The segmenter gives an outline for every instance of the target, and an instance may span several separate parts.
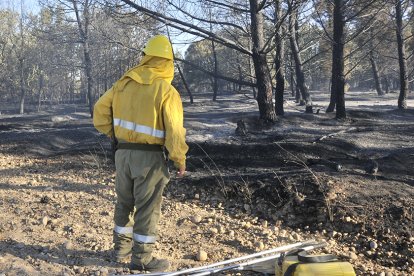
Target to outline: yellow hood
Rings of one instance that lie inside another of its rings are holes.
[[[144,56],[139,64],[125,73],[114,85],[114,88],[118,91],[122,91],[125,86],[131,79],[141,84],[152,84],[155,79],[163,79],[171,85],[174,75],[174,67],[173,60],[169,60],[164,58],[146,55]]]

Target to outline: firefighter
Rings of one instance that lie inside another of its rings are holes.
[[[181,177],[185,175],[187,146],[185,139],[186,130],[183,126],[183,109],[179,93],[171,84],[174,74],[173,56],[172,47],[167,37],[158,34],[150,39],[143,50],[144,55],[139,65],[126,72],[112,87],[101,96],[94,107],[93,123],[97,130],[109,136],[118,140],[117,150],[115,155],[117,200],[114,213],[114,229],[113,233],[115,261],[124,261],[132,255],[130,262],[130,271],[139,270],[155,272],[168,270],[169,260],[152,257],[152,253],[157,236],[163,191],[170,178],[163,151],[164,145],[177,170],[177,176]]]

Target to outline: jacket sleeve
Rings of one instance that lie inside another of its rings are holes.
[[[165,142],[165,146],[169,153],[169,158],[173,161],[176,168],[185,168],[186,154],[188,150],[188,147],[185,141],[186,131],[183,125],[183,109],[181,99],[178,92],[172,86],[169,92],[168,92],[163,105],[163,113],[164,125],[166,133]]]
[[[113,129],[112,110],[113,88],[111,88],[103,94],[96,103],[94,107],[93,118],[93,123],[96,129],[100,132],[107,135],[107,136],[112,137],[113,135]]]

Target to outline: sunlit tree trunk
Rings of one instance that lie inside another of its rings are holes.
[[[282,27],[281,24],[276,32],[275,38],[276,50],[275,62],[276,78],[275,104],[276,115],[284,115],[284,109],[283,104],[284,100],[285,80],[284,70],[283,65],[284,43],[282,37]],[[275,0],[275,24],[278,24],[281,19],[282,15],[281,5],[279,0]]]
[[[24,114],[25,100],[26,93],[25,89],[24,70],[24,58],[23,53],[25,45],[24,46],[24,41],[23,20],[23,1],[21,1],[21,5],[20,22],[19,26],[20,28],[20,37],[21,41],[20,42],[19,63],[19,68],[20,88],[19,111],[19,114]]]
[[[408,82],[407,65],[407,61],[406,57],[405,48],[403,28],[403,17],[402,4],[403,0],[396,0],[395,6],[396,14],[396,26],[397,26],[396,30],[398,49],[399,64],[400,74],[400,92],[398,102],[398,109],[407,109],[407,102],[406,102],[408,90]]]
[[[85,72],[87,80],[87,97],[89,109],[91,117],[93,116],[93,107],[94,103],[93,96],[93,83],[94,81],[92,73],[92,63],[90,55],[89,29],[90,19],[90,15],[89,11],[91,3],[89,0],[85,0],[83,4],[83,17],[81,20],[80,12],[77,5],[78,4],[76,0],[72,0],[72,2],[77,22],[78,26],[79,33],[83,47],[84,61]]]
[[[272,86],[270,78],[267,72],[267,64],[266,55],[263,51],[264,45],[264,26],[262,13],[258,9],[258,0],[250,0],[251,31],[252,35],[253,47],[252,52],[256,78],[257,88],[258,89],[257,96],[258,108],[259,106],[260,119],[266,122],[274,122],[276,119],[276,115],[272,101]]]
[[[215,101],[217,100],[218,86],[218,81],[217,77],[218,73],[218,67],[217,54],[215,44],[213,40],[212,43],[212,49],[213,57],[214,69],[213,86],[213,101]]]

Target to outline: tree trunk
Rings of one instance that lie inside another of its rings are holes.
[[[331,101],[327,111],[331,112],[331,109],[336,107],[336,119],[342,119],[346,118],[345,99],[345,95],[344,90],[345,86],[344,65],[344,46],[345,42],[344,31],[344,25],[345,23],[343,18],[344,0],[334,0],[333,23],[333,30],[334,28],[333,37],[332,68],[332,78],[331,97]]]
[[[193,96],[190,89],[189,88],[183,73],[180,66],[178,65],[180,64],[176,64],[178,70],[181,78],[183,82],[184,86],[186,90],[189,95],[190,99],[190,103],[193,104]]]
[[[44,82],[43,72],[44,71],[40,70],[39,82],[38,91],[38,104],[37,111],[40,112],[41,108],[41,104],[42,94]]]
[[[276,115],[280,116],[284,116],[284,108],[283,104],[284,100],[285,78],[283,65],[284,43],[282,37],[283,33],[282,32],[282,28],[281,23],[276,33],[275,39],[276,49],[275,63],[276,77],[275,105]],[[275,0],[275,24],[277,25],[279,20],[281,20],[282,16],[282,11],[281,6],[279,0]]]
[[[389,82],[388,77],[389,76],[385,75],[383,80],[385,87],[385,93],[388,94],[389,92]]]
[[[242,69],[240,63],[238,65],[238,72],[239,78],[240,84],[239,82],[238,92],[241,92],[242,88],[241,80],[242,82],[243,80],[243,76]]]
[[[258,0],[250,0],[251,29],[253,45],[253,60],[255,71],[257,87],[258,91],[257,96],[258,108],[259,106],[260,119],[265,122],[275,122],[276,118],[276,115],[272,101],[272,86],[271,81],[267,72],[267,64],[266,55],[263,51],[264,45],[264,30],[263,15],[258,9]]]
[[[23,57],[21,57],[19,58],[20,70],[19,74],[20,80],[20,90],[19,109],[19,114],[24,114],[25,99],[25,95],[24,78],[24,66]]]
[[[396,30],[398,49],[399,64],[400,74],[400,93],[398,101],[398,109],[407,109],[407,101],[408,85],[407,62],[406,57],[405,48],[402,17],[403,17],[402,6],[402,0],[396,0],[395,6],[396,12],[396,23],[397,27]]]
[[[296,93],[295,84],[294,75],[294,71],[292,62],[292,58],[289,58],[290,64],[289,63],[290,77],[290,83],[291,93],[292,97],[295,97]]]
[[[76,0],[71,0],[74,10],[77,22],[79,34],[81,39],[81,43],[83,44],[83,48],[85,67],[85,72],[87,79],[87,98],[90,114],[93,118],[93,92],[92,94],[93,85],[92,64],[89,51],[89,24],[90,16],[89,9],[91,2],[87,0],[83,3],[83,22],[81,20]]]
[[[215,44],[213,40],[212,43],[212,49],[213,55],[214,69],[213,86],[213,101],[216,101],[217,99],[218,85],[218,81],[216,76],[218,75],[218,68],[217,55],[215,47]]]
[[[378,68],[374,55],[373,51],[371,51],[370,54],[370,60],[372,68],[373,74],[373,76],[377,93],[379,96],[383,96],[384,94],[381,84],[379,75]]]
[[[92,65],[89,52],[89,43],[86,37],[86,40],[84,44],[84,49],[85,67],[85,71],[87,78],[87,86],[88,104],[91,117],[93,117],[93,107],[94,103],[93,98],[93,92],[92,94],[93,88],[93,84]]]
[[[303,69],[302,61],[300,56],[299,49],[297,41],[297,36],[296,38],[297,31],[295,27],[297,19],[296,16],[296,12],[292,11],[289,24],[290,26],[290,41],[292,54],[295,62],[296,79],[298,87],[303,99],[305,100],[306,108],[306,113],[313,113],[312,102],[308,87],[307,88],[305,76]]]
[[[254,66],[252,64],[252,59],[254,59],[249,57],[248,61],[249,63],[249,68],[251,81],[254,82]],[[253,98],[256,99],[257,99],[256,87],[252,87]],[[251,46],[250,44],[249,46]]]

